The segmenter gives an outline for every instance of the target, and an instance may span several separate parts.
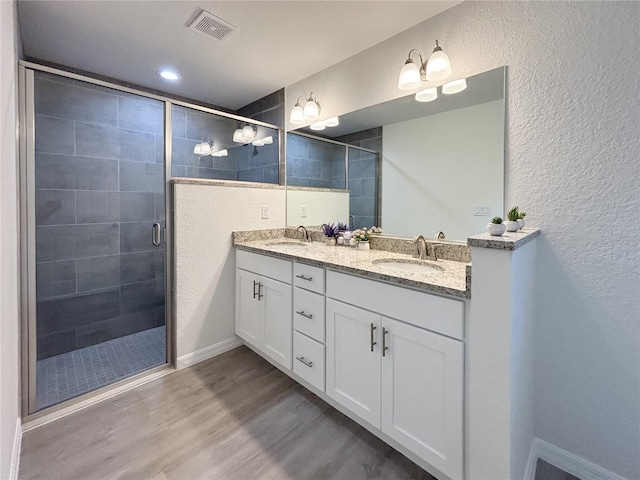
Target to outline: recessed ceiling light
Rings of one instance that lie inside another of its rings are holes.
[[[172,81],[176,81],[180,78],[178,74],[171,70],[166,69],[162,69],[157,72],[158,75],[164,79]]]

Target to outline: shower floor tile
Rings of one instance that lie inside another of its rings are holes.
[[[165,363],[166,357],[166,342],[165,327],[162,326],[119,338],[95,345],[37,361],[36,399],[38,411],[69,399],[129,377]]]

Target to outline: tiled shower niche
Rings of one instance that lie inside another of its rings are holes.
[[[35,72],[35,177],[37,336],[37,356],[39,360],[164,325],[164,248],[152,246],[151,231],[154,222],[164,223],[164,107],[162,102],[44,73]]]

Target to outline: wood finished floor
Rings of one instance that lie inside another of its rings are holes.
[[[434,479],[429,474],[282,373],[245,347],[240,347],[196,366],[173,373],[130,391],[24,434],[19,479],[151,479],[156,480],[225,479],[346,479]]]

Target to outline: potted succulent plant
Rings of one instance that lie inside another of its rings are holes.
[[[340,232],[344,232],[344,231],[348,230],[348,226],[347,224],[342,222],[338,222],[338,223],[337,227]]]
[[[519,210],[517,206],[513,206],[508,212],[507,215],[508,221],[504,222],[507,232],[515,232],[521,227],[518,221],[519,215]]]
[[[526,212],[524,211],[519,211],[518,221],[520,226],[519,228],[521,229],[524,228],[525,224],[525,222],[524,217],[526,216]]]
[[[325,236],[325,244],[328,246],[336,246],[336,238],[339,232],[337,225],[331,223],[329,224],[323,224],[322,229]]]
[[[371,233],[367,228],[365,228],[354,230],[354,234],[353,238],[356,240],[359,250],[369,250],[370,246],[369,242]]]
[[[487,231],[490,235],[495,236],[500,236],[504,234],[506,228],[501,217],[493,217],[491,222],[487,224]]]

